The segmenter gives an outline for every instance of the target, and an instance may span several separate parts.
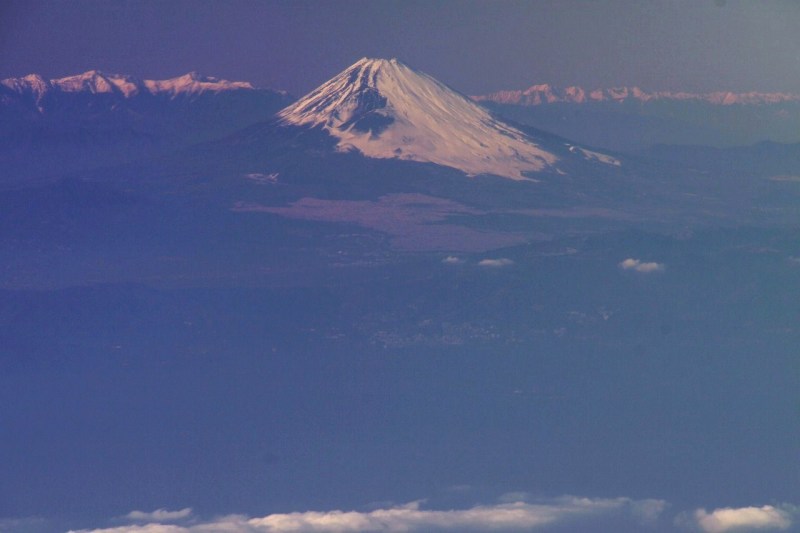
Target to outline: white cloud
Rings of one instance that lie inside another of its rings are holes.
[[[499,504],[476,506],[468,509],[440,510],[421,509],[421,502],[363,512],[334,510],[273,514],[258,518],[249,518],[235,515],[184,527],[159,524],[138,525],[106,529],[85,530],[75,533],[195,533],[218,532],[241,533],[313,533],[455,531],[524,531],[556,523],[581,519],[600,519],[604,516],[617,516],[621,513],[641,522],[643,508],[648,521],[654,520],[666,504],[658,499],[637,501],[626,498],[598,499],[566,497],[535,503],[523,501],[510,501],[513,495],[506,495]]]
[[[792,524],[792,514],[788,508],[778,508],[768,505],[760,507],[724,508],[716,509],[709,513],[704,509],[698,509],[694,514],[694,519],[701,530],[707,533],[718,533],[735,530],[772,529],[788,529]]]
[[[453,256],[448,256],[443,259],[442,258],[442,263],[447,264],[459,264],[463,262],[459,257]]]
[[[643,273],[659,272],[665,270],[665,264],[654,262],[644,262],[638,259],[628,258],[619,263],[619,267],[625,270],[632,270]]]
[[[136,510],[129,513],[125,516],[126,519],[139,522],[172,522],[184,519],[188,517],[192,514],[192,508],[186,508],[175,511],[169,511],[163,508],[150,512],[145,512]]]
[[[335,511],[329,512],[313,512],[273,515],[250,521],[270,532],[353,531],[415,531],[436,529],[501,530],[530,528],[554,522],[560,513],[560,509],[534,506],[521,502],[491,506],[481,506],[463,510],[449,510],[441,511],[420,509],[418,503],[387,509],[379,509],[368,513]]]
[[[506,258],[499,258],[495,259],[484,259],[479,262],[478,266],[486,267],[497,268],[513,265],[514,261],[510,259]]]

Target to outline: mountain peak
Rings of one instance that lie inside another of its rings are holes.
[[[244,82],[230,81],[213,77],[204,76],[195,71],[180,76],[164,80],[147,80],[143,83],[152,94],[165,93],[174,97],[179,94],[185,94],[194,95],[206,92],[211,92],[215,93],[223,91],[244,89],[253,90],[253,85],[248,82]]]
[[[186,74],[177,78],[178,79],[190,81],[202,81],[206,78],[196,71],[191,71]]]
[[[364,57],[278,114],[282,124],[288,125],[321,127],[338,140],[339,151],[357,150],[367,157],[390,158],[433,163],[458,169],[470,175],[492,174],[515,179],[527,179],[526,173],[546,170],[557,162],[559,158],[545,150],[519,130],[501,122],[468,98],[426,74],[415,70],[396,59],[377,59]]]
[[[142,89],[142,82],[129,76],[114,74],[106,74],[97,70],[90,70],[83,73],[54,80],[51,80],[52,85],[66,92],[79,92],[86,91],[96,94],[119,93],[127,97],[137,93]]]

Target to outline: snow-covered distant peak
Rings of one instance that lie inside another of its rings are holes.
[[[93,94],[119,93],[126,97],[129,97],[139,92],[142,86],[140,81],[128,76],[112,74],[107,75],[97,70],[92,70],[84,73],[58,79],[51,80],[52,86],[56,87],[65,92],[89,92]]]
[[[662,101],[693,101],[719,105],[748,104],[746,105],[769,104],[800,101],[800,95],[788,93],[766,93],[752,92],[744,93],[722,92],[700,93],[660,91],[648,92],[636,87],[619,87],[589,90],[576,86],[559,88],[546,84],[536,84],[524,90],[506,90],[473,97],[475,101],[490,101],[504,104],[527,105],[539,105],[557,103],[583,104],[589,102],[618,102],[635,101],[639,102]]]
[[[253,85],[248,82],[234,81],[230,81],[212,77],[203,76],[195,72],[190,72],[185,75],[165,80],[145,80],[143,85],[152,93],[167,93],[172,95],[185,94],[193,95],[208,92],[219,92],[243,89],[250,90],[254,89]]]
[[[237,90],[254,90],[253,85],[247,82],[230,81],[212,77],[206,77],[193,72],[177,77],[165,80],[140,80],[131,76],[115,74],[108,74],[95,70],[91,70],[84,73],[51,80],[46,80],[40,76],[33,74],[20,78],[11,78],[0,81],[1,85],[19,94],[33,94],[38,102],[44,94],[53,91],[68,93],[115,94],[128,98],[139,94],[164,95],[172,97],[183,95],[192,96],[207,92],[216,93]]]
[[[295,103],[279,113],[282,124],[321,127],[337,139],[339,151],[357,150],[367,157],[400,159],[438,164],[458,169],[470,175],[490,174],[516,179],[527,179],[526,173],[550,169],[559,159],[517,129],[499,121],[471,100],[424,73],[412,69],[396,59],[377,59],[363,58]]]
[[[11,78],[0,81],[0,85],[1,85],[10,90],[19,94],[28,93],[40,94],[47,90],[50,86],[50,82],[38,75],[34,74],[30,74],[22,78]]]

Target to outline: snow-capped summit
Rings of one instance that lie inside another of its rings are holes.
[[[145,80],[144,85],[152,94],[161,93],[167,93],[172,95],[183,94],[193,95],[205,92],[217,92],[242,89],[253,90],[254,86],[248,82],[234,81],[230,81],[212,77],[203,76],[195,72],[190,72],[182,76],[165,80]]]
[[[365,156],[375,158],[392,158],[431,163],[456,168],[470,175],[491,174],[514,179],[527,179],[526,173],[554,169],[559,158],[521,131],[496,119],[487,111],[469,99],[426,74],[414,70],[396,59],[375,59],[363,58],[292,105],[278,113],[281,124],[320,127],[338,140],[338,150],[343,151],[358,150]]]
[[[119,93],[125,97],[129,97],[136,94],[142,90],[142,82],[130,76],[116,75],[108,75],[96,70],[92,70],[84,73],[58,79],[51,80],[51,85],[65,92],[88,92],[96,94]]]

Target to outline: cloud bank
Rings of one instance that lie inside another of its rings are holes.
[[[624,270],[631,270],[643,273],[660,272],[664,270],[665,268],[664,264],[655,262],[644,262],[638,259],[628,258],[620,262],[618,266]]]
[[[240,533],[308,533],[466,531],[525,531],[561,522],[624,516],[641,523],[655,520],[667,504],[660,500],[632,500],[627,498],[601,499],[564,497],[540,503],[530,503],[523,501],[509,501],[491,505],[480,505],[468,509],[446,510],[421,509],[421,502],[414,502],[401,506],[378,509],[366,512],[333,510],[273,514],[258,518],[251,518],[235,515],[185,526],[156,523],[79,531],[74,533],[198,533],[217,532]],[[171,517],[185,511],[161,511]]]
[[[709,513],[704,509],[695,510],[694,517],[699,528],[706,533],[718,533],[741,530],[762,530],[773,529],[784,530],[789,528],[793,522],[792,511],[788,508],[778,508],[768,505],[760,507],[724,508],[716,509]]]
[[[160,509],[151,512],[133,511],[123,518],[141,523],[106,528],[72,531],[68,533],[314,533],[477,532],[518,532],[545,529],[551,526],[577,531],[613,531],[624,522],[644,531],[670,525],[661,518],[669,505],[665,500],[651,499],[634,500],[629,498],[584,498],[569,496],[545,500],[533,498],[529,493],[515,492],[503,495],[493,504],[478,505],[464,509],[425,509],[422,501],[364,511],[346,510],[310,511],[272,514],[261,517],[230,515],[207,520],[199,519],[190,508],[172,511]],[[674,529],[716,533],[777,530],[786,530],[795,526],[800,508],[787,504],[777,506],[765,505],[761,507],[717,508],[710,512],[704,509],[680,513],[674,520]],[[179,521],[183,524],[166,523]]]

